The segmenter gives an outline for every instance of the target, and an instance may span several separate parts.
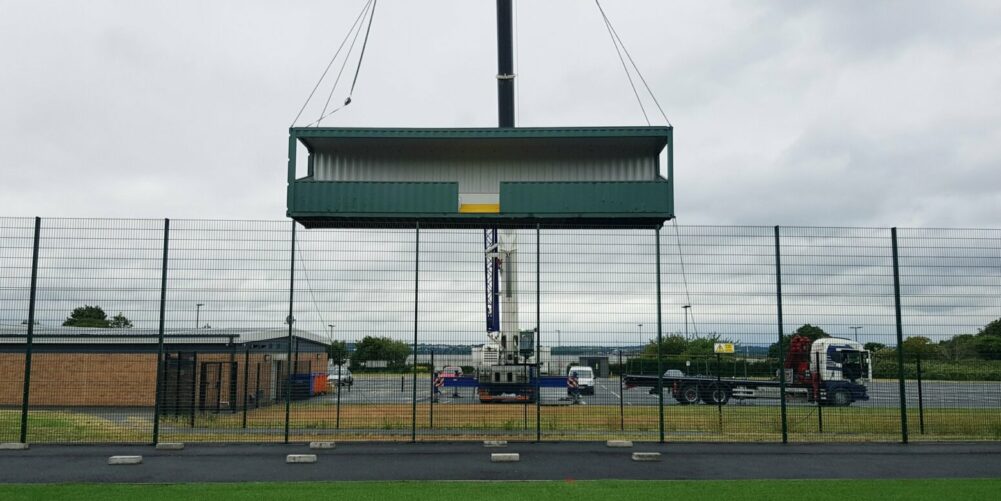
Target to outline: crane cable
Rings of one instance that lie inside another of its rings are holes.
[[[359,76],[371,29],[378,0],[368,0],[364,5],[319,79],[304,103],[296,117],[293,121],[292,126],[296,124],[326,76],[334,62],[340,54],[348,39],[352,39],[340,68],[319,116],[316,120],[306,125],[306,127],[319,126],[324,119],[346,107],[352,102],[352,98]],[[347,97],[342,105],[328,112],[328,108],[332,97],[335,92],[361,32],[360,28],[366,17],[368,18],[366,30],[351,86]]]
[[[692,311],[692,304],[685,266],[682,248],[680,241],[680,234],[677,222],[677,218],[672,218],[672,222],[675,232],[678,251],[679,262],[683,279],[686,298],[686,315],[690,316],[694,335],[697,339],[698,335],[698,330],[694,315]]]
[[[630,72],[623,56],[623,52],[642,83],[647,93],[650,97],[668,126],[672,125],[660,104],[640,70],[606,14],[599,0],[594,1],[602,17],[613,43],[628,80],[646,121],[649,126],[650,121],[640,96],[637,90]]]

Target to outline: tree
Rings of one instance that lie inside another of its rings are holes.
[[[674,334],[662,338],[660,353],[664,356],[679,355],[685,352],[688,346],[688,342],[682,335]],[[652,339],[643,349],[641,356],[649,358],[656,358],[658,350],[656,340]]]
[[[63,322],[62,326],[103,328],[109,328],[110,324],[106,314],[100,306],[96,305],[94,306],[86,305],[74,309],[69,317]]]
[[[904,357],[908,360],[916,360],[919,356],[922,360],[926,360],[939,358],[939,350],[937,346],[931,343],[929,338],[922,336],[912,336],[904,340],[902,344]]]
[[[791,340],[793,336],[798,335],[804,336],[811,339],[811,341],[830,336],[824,330],[819,327],[808,324],[804,324],[797,329],[793,334],[782,336],[783,349],[787,351],[790,345]],[[778,343],[772,343],[769,347],[768,358],[780,358],[779,346]]]
[[[984,328],[978,330],[973,344],[978,355],[982,358],[990,360],[997,360],[1001,359],[1001,319],[997,319],[987,324]]]
[[[386,361],[389,367],[397,369],[405,367],[407,357],[411,354],[411,347],[406,343],[401,341],[397,341],[387,337],[381,337],[365,336],[356,346],[355,352],[352,358],[352,362],[353,366],[358,363],[377,360]]]
[[[121,313],[123,312],[120,312],[110,320],[109,325],[110,328],[132,328],[133,326],[132,322]]]
[[[941,354],[946,360],[953,361],[958,361],[978,358],[978,353],[976,343],[977,339],[974,335],[968,334],[960,334],[949,339],[941,340],[938,344]]]
[[[62,326],[78,327],[101,328],[133,328],[132,322],[120,312],[115,316],[109,320],[103,309],[98,305],[85,305],[76,308],[72,311],[70,316],[63,322]]]
[[[329,359],[334,365],[343,365],[347,360],[349,355],[346,343],[345,341],[332,341],[329,346],[328,344],[327,351]]]
[[[874,353],[886,348],[886,345],[881,343],[875,342],[864,343],[864,349],[870,352]]]

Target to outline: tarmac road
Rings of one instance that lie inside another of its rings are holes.
[[[925,381],[922,385],[922,400],[925,408],[978,408],[1001,409],[1001,382],[937,381]],[[366,376],[356,377],[355,384],[349,389],[343,387],[340,396],[342,404],[363,403],[410,403],[413,395],[412,376]],[[658,395],[649,393],[649,388],[637,388],[620,390],[618,378],[599,378],[596,382],[594,395],[583,395],[583,402],[593,405],[618,405],[621,397],[624,404],[630,406],[658,406]],[[870,401],[853,403],[854,406],[871,407],[899,407],[899,386],[897,381],[881,381],[869,384]],[[457,388],[458,398],[452,398],[457,389],[443,388],[438,403],[474,403],[478,401],[473,388]],[[417,402],[425,402],[431,398],[431,385],[429,375],[418,376]],[[917,381],[907,381],[905,389],[908,408],[917,408],[919,402]],[[750,399],[741,401],[733,400],[727,405],[780,405],[779,399]],[[678,405],[668,390],[664,399],[665,405]],[[337,398],[336,393],[320,397],[320,401],[333,403]],[[559,404],[554,397],[544,397],[543,404]],[[560,391],[555,391],[549,395],[558,395]]]
[[[36,483],[75,482],[141,482],[146,483],[335,480],[539,480],[596,479],[740,479],[977,478],[1001,476],[1001,444],[989,443],[955,444],[861,444],[839,445],[797,444],[672,444],[638,443],[631,449],[608,448],[602,443],[513,443],[503,449],[488,449],[477,443],[422,443],[414,444],[358,443],[338,444],[336,449],[319,452],[317,464],[285,465],[286,453],[315,453],[303,445],[190,445],[183,451],[158,451],[148,446],[35,446],[26,451],[0,451],[0,482]],[[106,459],[112,455],[143,455],[143,465],[109,466]],[[639,463],[630,460],[633,451],[662,452],[661,462]],[[490,463],[491,452],[520,452],[520,463]]]

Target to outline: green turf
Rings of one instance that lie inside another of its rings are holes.
[[[802,480],[702,481],[566,481],[529,482],[358,482],[128,485],[118,484],[6,485],[0,485],[0,499],[7,501],[34,499],[108,500],[113,499],[172,500],[281,499],[300,500],[338,499],[387,501],[396,500],[515,500],[578,499],[650,501],[660,499],[707,500],[789,500],[834,501],[876,499],[880,501],[961,499],[966,500],[996,500],[1001,489],[1001,479],[895,480]]]

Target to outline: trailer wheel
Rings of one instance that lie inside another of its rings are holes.
[[[851,395],[849,391],[842,389],[840,389],[833,392],[830,397],[830,401],[834,406],[845,407],[849,406],[853,400]]]
[[[697,384],[691,383],[682,386],[677,395],[676,399],[681,405],[697,404],[700,399],[700,393]]]
[[[702,401],[707,404],[716,405],[724,405],[729,401],[731,394],[730,390],[725,386],[717,385],[716,383],[712,383],[704,388],[702,395]]]

